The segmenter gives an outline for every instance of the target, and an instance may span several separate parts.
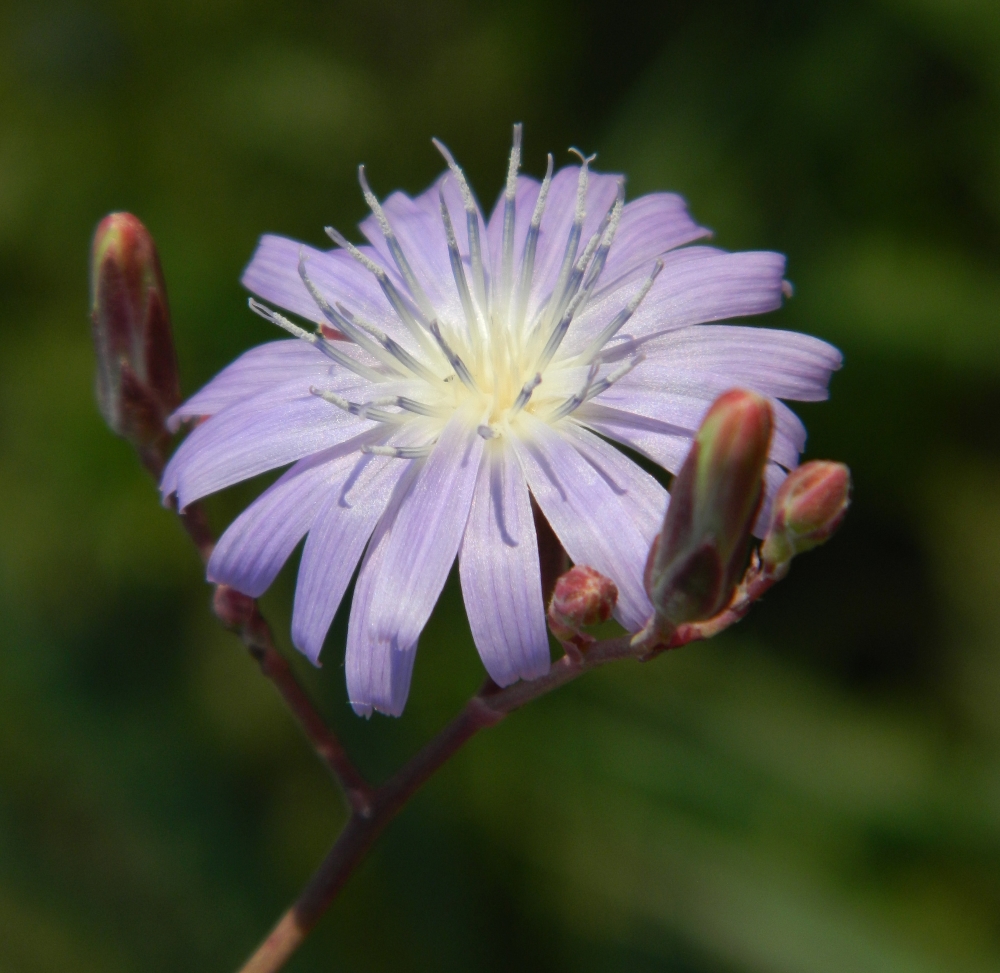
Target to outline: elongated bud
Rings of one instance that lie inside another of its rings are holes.
[[[850,471],[845,464],[829,461],[810,461],[791,472],[782,485],[775,498],[773,519],[761,550],[763,568],[773,574],[784,574],[794,556],[819,545],[829,539],[842,522],[850,502],[851,484]]]
[[[112,213],[99,223],[93,240],[91,270],[91,320],[97,359],[96,393],[100,412],[113,431],[139,446],[147,446],[164,435],[164,421],[180,402],[177,362],[173,344],[165,286],[155,245],[148,231],[136,217],[128,213]]]
[[[600,623],[609,619],[617,601],[618,591],[613,581],[588,566],[575,566],[556,580],[548,611],[549,625],[554,635],[562,641],[579,640],[591,642],[592,638],[582,633],[583,627]]]
[[[726,607],[745,568],[753,527],[763,495],[763,476],[772,434],[772,410],[767,400],[750,391],[732,390],[719,397],[705,416],[686,459],[675,480],[662,532],[651,549],[645,576],[646,588],[657,614],[652,623],[660,632],[672,630],[680,624],[708,619]]]

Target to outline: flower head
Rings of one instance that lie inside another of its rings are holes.
[[[708,322],[770,311],[782,302],[784,258],[772,252],[729,253],[693,242],[709,235],[692,221],[680,197],[660,192],[625,203],[623,177],[592,172],[587,158],[554,174],[551,156],[542,182],[520,174],[521,130],[516,126],[505,189],[487,221],[460,168],[439,143],[448,168],[429,190],[413,199],[397,191],[380,204],[360,170],[361,187],[373,214],[360,225],[369,244],[357,247],[328,229],[338,249],[323,252],[276,236],[264,236],[242,280],[255,295],[319,326],[310,332],[254,300],[252,309],[301,340],[274,342],[248,351],[178,410],[172,421],[210,415],[178,449],[160,487],[184,504],[261,472],[294,463],[224,534],[209,565],[209,577],[253,596],[264,591],[304,534],[293,617],[293,641],[314,662],[359,560],[361,565],[350,613],[346,665],[349,698],[358,713],[403,711],[418,639],[456,557],[472,635],[488,672],[500,686],[547,671],[549,655],[531,496],[572,559],[612,579],[619,593],[614,616],[630,631],[639,630],[652,614],[642,572],[669,500],[662,485],[607,441],[623,444],[670,471],[679,470],[703,415],[717,395],[736,384],[757,391],[772,403],[775,423],[760,523],[769,523],[768,500],[797,461],[806,437],[800,421],[777,399],[822,400],[841,355],[824,342],[796,333]]]

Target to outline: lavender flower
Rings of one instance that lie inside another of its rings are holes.
[[[607,442],[619,442],[673,472],[680,468],[703,414],[720,393],[738,384],[769,398],[776,418],[758,534],[768,525],[770,500],[805,445],[805,428],[779,399],[826,399],[830,372],[841,365],[841,354],[821,340],[791,332],[708,322],[771,311],[782,302],[784,257],[770,252],[729,253],[693,242],[709,235],[689,217],[681,197],[659,192],[625,203],[623,177],[593,173],[587,158],[554,174],[551,155],[543,182],[519,174],[522,131],[516,126],[505,188],[488,222],[448,150],[437,144],[449,167],[430,189],[413,200],[399,191],[380,204],[359,172],[371,216],[360,225],[370,244],[358,248],[330,229],[339,249],[323,252],[277,236],[264,236],[242,280],[253,294],[320,326],[314,334],[254,300],[252,309],[301,340],[281,340],[249,350],[182,406],[171,421],[210,416],[183,442],[165,472],[160,489],[182,505],[256,474],[294,464],[228,528],[210,561],[209,577],[255,597],[264,591],[305,534],[294,605],[292,640],[314,663],[359,560],[361,564],[349,621],[346,672],[350,702],[358,714],[403,711],[418,641],[457,554],[462,588],[474,640],[489,675],[501,686],[544,674],[550,661],[531,496],[574,562],[596,568],[619,588],[615,616],[630,632],[640,630],[652,614],[642,572],[669,498],[655,479]]]

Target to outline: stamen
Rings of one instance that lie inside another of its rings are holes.
[[[639,365],[645,360],[645,355],[640,353],[611,372],[603,379],[591,385],[586,395],[587,401],[601,394]]]
[[[596,250],[601,237],[601,233],[595,233],[588,242],[587,246],[575,264],[571,273],[566,282],[563,294],[552,304],[551,317],[556,317],[564,311],[568,302],[576,295],[588,265]]]
[[[581,291],[574,296],[558,324],[552,331],[535,366],[539,371],[543,371],[552,359],[565,337],[574,316],[586,294]]]
[[[515,415],[525,407],[530,399],[533,392],[542,382],[542,373],[538,372],[524,384],[509,411],[511,416]]]
[[[501,317],[506,321],[510,305],[512,284],[516,195],[517,187],[517,176],[521,159],[522,124],[515,124],[513,131],[513,144],[510,156],[505,193],[501,269]]]
[[[644,299],[664,266],[663,260],[658,258],[654,264],[652,271],[640,288],[628,303],[576,359],[583,362],[591,360],[617,333],[629,319]]]
[[[462,305],[468,324],[471,336],[478,341],[479,335],[478,316],[472,302],[461,256],[442,187],[439,187],[439,196],[442,219],[446,234],[450,263]]]
[[[310,393],[351,414],[363,419],[376,422],[383,422],[400,423],[408,421],[406,417],[377,408],[374,403],[355,403],[334,393],[311,386]]]
[[[588,164],[596,158],[596,154],[587,158],[575,148],[569,150],[581,158],[581,166],[578,179],[576,209],[558,279],[553,292],[557,301],[561,299],[561,295],[565,292],[566,285],[575,260],[586,214],[586,197],[589,180]],[[550,319],[557,313],[554,309]]]
[[[270,323],[276,325],[292,335],[316,347],[329,358],[361,377],[377,382],[385,381],[387,376],[357,361],[330,342],[318,335],[306,331],[283,316],[258,302],[254,298],[250,298],[248,303],[251,310]]]
[[[478,208],[465,176],[446,146],[436,138],[431,141],[444,158],[458,183],[462,197],[467,219],[473,285],[477,302],[482,312],[484,320],[487,320],[488,308],[486,293],[486,283],[480,237]]]
[[[346,316],[333,307],[329,303],[308,276],[305,264],[304,250],[300,248],[298,271],[303,282],[315,302],[328,321],[349,338],[374,357],[387,366],[398,372],[398,364],[392,357],[387,355],[385,349],[370,338]]]
[[[419,321],[396,286],[383,268],[364,254],[333,227],[326,227],[325,231],[336,244],[344,249],[376,277],[383,292],[402,322],[427,352],[433,355],[433,345],[427,338],[424,322]]]
[[[500,435],[494,428],[488,425],[482,424],[477,427],[477,432],[483,439],[488,440],[496,438]]]
[[[449,410],[443,408],[431,406],[409,397],[401,396],[396,396],[394,404],[403,409],[412,413],[425,416],[439,418],[449,415]]]
[[[468,368],[462,360],[451,348],[442,336],[437,320],[432,320],[429,325],[429,329],[458,377],[470,391],[478,392],[479,388]]]
[[[349,321],[369,334],[391,355],[408,370],[429,382],[433,383],[441,381],[440,377],[397,342],[379,329],[355,315],[342,305],[338,303],[338,309]]]
[[[358,167],[358,176],[365,200],[374,215],[394,261],[424,317],[433,317],[435,313],[431,304],[415,275],[377,198],[371,190],[367,181],[364,164]]]
[[[401,447],[393,446],[363,445],[360,449],[362,453],[408,459],[422,458],[429,455],[435,444],[436,440],[422,446],[405,446]]]
[[[594,382],[600,366],[599,362],[594,363],[589,371],[587,380],[580,392],[571,397],[555,409],[549,417],[549,422],[554,422],[570,414],[583,404],[604,392],[645,360],[644,354],[638,354],[627,362],[612,371],[604,378],[599,381]]]
[[[584,286],[588,293],[592,290],[603,269],[620,220],[624,204],[624,180],[619,180],[618,191],[614,204],[605,218],[599,231],[603,233],[602,241],[587,276]]]
[[[512,324],[522,328],[532,282],[535,254],[543,214],[552,179],[554,160],[550,153],[547,157],[547,167],[530,223],[522,259],[521,276],[518,288],[518,298],[516,312],[512,320]]]
[[[554,422],[564,417],[574,411],[587,400],[589,392],[599,372],[600,363],[595,363],[589,369],[588,376],[581,390],[566,400],[559,406],[555,408],[549,417],[549,422]]]

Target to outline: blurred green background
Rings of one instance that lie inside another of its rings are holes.
[[[123,0],[107,4],[6,0],[0,8],[0,972],[233,971],[324,855],[343,819],[334,786],[238,643],[212,621],[199,562],[126,446],[105,431],[93,405],[86,280],[90,232],[107,210],[130,209],[144,219],[161,246],[187,394],[245,348],[275,336],[247,310],[237,278],[262,231],[323,243],[325,223],[347,229],[365,215],[354,166],[364,160],[376,191],[421,191],[442,167],[429,136],[449,143],[487,204],[501,188],[512,121],[525,122],[527,171],[540,175],[547,149],[599,151],[598,168],[628,172],[630,196],[659,188],[680,191],[723,247],[784,250],[797,297],[766,323],[815,333],[840,345],[847,359],[830,402],[799,409],[812,431],[807,456],[845,459],[854,469],[857,499],[842,533],[825,549],[808,555],[738,630],[642,666],[627,663],[588,676],[479,737],[410,804],[289,968],[293,971],[538,970],[721,973],[973,973],[1000,969],[1000,7],[995,0],[815,0],[811,3],[672,0],[644,6],[587,2]],[[319,671],[296,665],[365,771],[382,779],[449,718],[482,679],[453,578],[424,637],[404,718],[359,721],[345,704],[340,617]],[[294,562],[263,601],[286,650]],[[211,500],[212,520],[221,527],[262,487],[256,482]]]

